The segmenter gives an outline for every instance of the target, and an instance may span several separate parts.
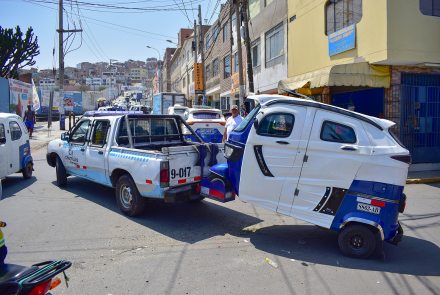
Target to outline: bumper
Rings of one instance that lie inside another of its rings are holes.
[[[54,165],[56,164],[52,163],[51,154],[47,153],[46,155],[46,159],[49,166],[54,167],[56,166]]]
[[[199,197],[198,193],[197,192],[197,187],[200,183],[194,183],[196,184],[192,184],[176,188],[170,189],[165,192],[164,198],[165,202],[170,203],[174,203],[188,201]]]
[[[404,233],[403,229],[399,221],[398,226],[398,230],[396,231],[396,235],[391,239],[387,241],[387,242],[391,244],[396,245],[400,242],[402,241]]]

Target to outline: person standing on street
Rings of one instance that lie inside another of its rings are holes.
[[[28,105],[24,115],[23,119],[27,128],[29,134],[29,138],[32,138],[33,130],[35,122],[36,124],[36,119],[35,112],[31,109],[31,105]]]
[[[235,127],[243,121],[243,116],[242,118],[239,114],[239,109],[237,105],[233,105],[231,109],[232,116],[228,118],[227,123],[226,121],[225,129],[223,137],[222,142],[223,143],[229,138],[230,134]]]
[[[6,223],[0,221],[0,265],[4,264],[4,261],[7,255],[7,249],[5,245],[5,242],[3,234],[1,230],[1,228],[6,226]]]

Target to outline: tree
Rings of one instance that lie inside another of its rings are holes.
[[[15,33],[12,28],[8,29],[2,28],[0,25],[0,77],[11,78],[18,76],[18,70],[26,66],[32,66],[37,62],[33,60],[40,52],[38,42],[38,38],[34,35],[32,27],[29,27],[24,37],[18,25],[15,29]]]
[[[64,79],[70,79],[70,76],[66,74],[64,74]]]
[[[101,86],[97,89],[100,91],[104,90],[107,88],[105,86]]]
[[[54,89],[53,87],[53,91],[59,91],[59,87],[55,87]]]
[[[86,90],[86,86],[84,85],[80,85],[78,88],[78,90],[82,92]]]

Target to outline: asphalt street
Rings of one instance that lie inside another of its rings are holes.
[[[238,200],[224,204],[209,200],[196,203],[171,204],[151,202],[143,215],[133,218],[123,215],[117,207],[114,189],[74,177],[69,177],[67,187],[59,188],[56,184],[55,169],[47,165],[45,158],[46,149],[32,150],[35,163],[34,177],[25,181],[19,173],[3,179],[3,198],[0,202],[0,219],[9,225],[3,230],[9,253],[5,262],[26,265],[49,260],[65,259],[74,263],[67,273],[70,278],[69,289],[64,284],[53,290],[53,294],[296,294],[440,294],[440,183],[406,185],[405,190],[408,200],[405,212],[399,216],[406,235],[397,247],[386,243],[369,258],[364,260],[346,258],[339,250],[336,233],[286,216],[273,213]],[[275,269],[266,262],[266,257],[274,261],[280,266]]]

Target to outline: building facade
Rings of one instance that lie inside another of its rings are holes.
[[[440,168],[440,112],[436,111],[440,105],[440,39],[437,34],[440,23],[439,10],[433,9],[435,0],[330,0],[310,0],[298,1],[288,0],[288,78],[279,82],[279,93],[285,92],[281,88],[294,89],[304,94],[313,95],[317,100],[369,115],[388,119],[397,123],[391,129],[411,152],[414,165],[409,169]]]

